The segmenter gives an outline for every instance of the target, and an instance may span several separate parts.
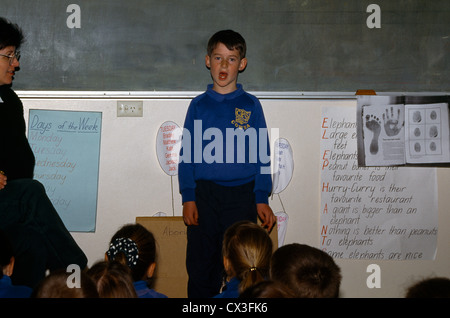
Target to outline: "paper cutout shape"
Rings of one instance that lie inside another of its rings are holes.
[[[273,189],[272,194],[277,194],[283,191],[288,185],[292,177],[293,173],[294,166],[293,159],[293,152],[291,147],[287,139],[282,138],[278,138],[275,142],[274,147],[274,164],[273,185]]]
[[[156,148],[158,160],[160,165],[164,172],[170,176],[174,176],[178,174],[178,169],[179,155],[181,147],[182,130],[175,122],[169,121],[165,121],[160,127],[158,131],[156,142]]]
[[[289,217],[287,213],[286,213],[282,211],[274,213],[277,219],[278,242],[278,247],[284,246],[284,242],[287,230],[288,221]]]

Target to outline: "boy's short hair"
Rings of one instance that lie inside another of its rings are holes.
[[[223,30],[216,33],[209,39],[207,49],[207,54],[211,57],[212,52],[219,43],[223,43],[229,50],[234,50],[234,49],[238,50],[241,59],[245,58],[246,54],[246,43],[244,38],[238,33],[232,30]]]
[[[6,47],[10,46],[14,46],[18,50],[23,42],[24,38],[22,31],[19,26],[8,21],[7,19],[0,17],[0,49],[4,49]]]
[[[322,250],[303,244],[293,243],[281,247],[276,250],[272,256],[270,274],[271,279],[283,285],[293,297],[302,298],[338,298],[341,279],[340,269],[334,261],[332,257]]]
[[[408,288],[405,297],[408,298],[450,298],[450,279],[446,277],[434,277],[432,278],[427,278],[417,282]]]

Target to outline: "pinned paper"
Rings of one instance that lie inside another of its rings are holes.
[[[279,138],[275,141],[274,148],[274,162],[273,185],[272,195],[277,194],[278,197],[283,208],[283,211],[274,213],[277,218],[278,243],[278,247],[283,246],[287,230],[287,226],[289,217],[284,208],[284,206],[279,193],[286,189],[292,178],[294,165],[293,160],[293,151],[287,139]]]
[[[287,230],[287,226],[289,217],[287,213],[283,211],[278,212],[274,213],[277,219],[278,242],[278,247],[284,246],[284,242]]]
[[[293,160],[293,152],[288,140],[283,138],[280,138],[275,141],[274,150],[274,166],[273,185],[273,189],[272,193],[277,194],[283,191],[288,185],[292,177],[294,165]]]
[[[158,131],[156,143],[156,147],[158,160],[160,165],[164,172],[170,176],[174,176],[178,174],[178,170],[179,154],[181,147],[182,129],[175,123],[171,121],[165,121],[160,127]]]

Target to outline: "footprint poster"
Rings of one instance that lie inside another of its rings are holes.
[[[320,218],[320,248],[335,258],[366,260],[435,260],[437,248],[438,220],[437,177],[436,168],[387,166],[383,167],[361,167],[356,163],[355,110],[349,107],[322,107],[320,154],[321,177],[320,188],[321,203]],[[380,132],[379,138],[384,138],[383,113],[386,117],[385,108],[379,116],[367,118],[365,122],[371,125],[369,132],[375,129]],[[391,111],[390,106],[387,111],[397,117],[395,108]],[[407,129],[398,127],[402,132]]]
[[[405,164],[405,136],[404,105],[388,104],[386,105],[364,106],[362,114],[363,126],[364,146],[366,157],[366,165],[379,165],[384,166]]]
[[[363,166],[388,166],[414,164],[450,163],[449,112],[448,96],[359,96],[357,112],[358,130],[358,165]]]

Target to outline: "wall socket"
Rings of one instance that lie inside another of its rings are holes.
[[[143,101],[117,101],[117,117],[143,117]]]

